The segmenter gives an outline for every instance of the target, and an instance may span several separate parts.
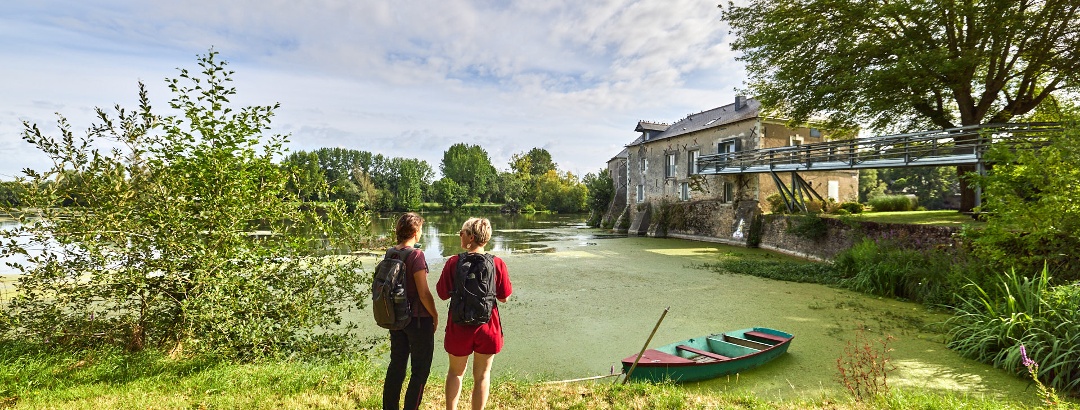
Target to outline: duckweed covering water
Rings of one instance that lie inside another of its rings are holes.
[[[773,327],[796,335],[789,353],[762,367],[732,377],[681,385],[693,391],[716,391],[751,394],[771,400],[844,396],[843,389],[836,380],[836,360],[859,329],[870,337],[893,336],[891,357],[897,368],[889,374],[890,386],[988,396],[1025,402],[1035,399],[1026,390],[1028,382],[998,369],[963,358],[945,348],[942,324],[947,315],[930,312],[920,305],[875,297],[816,284],[787,282],[742,275],[718,273],[704,264],[727,258],[760,258],[796,261],[764,251],[682,240],[635,237],[581,241],[582,235],[604,232],[562,227],[540,245],[555,249],[549,253],[496,251],[508,264],[515,291],[509,303],[500,305],[506,334],[506,349],[496,357],[493,374],[529,380],[557,380],[605,374],[623,358],[640,350],[664,307],[672,308],[653,339],[652,347],[699,335],[752,326]],[[433,376],[440,379],[446,368],[446,357],[437,349]],[[433,287],[442,268],[441,261],[432,263],[429,279]],[[363,330],[370,336],[383,333],[374,325]],[[445,304],[438,303],[441,317],[445,320]]]

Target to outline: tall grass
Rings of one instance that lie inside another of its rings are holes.
[[[363,359],[351,359],[306,361],[268,360],[242,364],[199,358],[173,358],[150,349],[134,354],[106,347],[101,350],[67,350],[0,341],[0,409],[87,409],[110,408],[209,409],[380,409],[384,369]],[[609,381],[590,383],[550,384],[496,375],[487,408],[492,410],[525,409],[831,409],[992,409],[1025,408],[1016,402],[922,390],[891,389],[891,394],[860,403],[829,397],[773,401],[751,395],[682,387],[668,383],[655,384],[647,383],[614,384]],[[444,408],[442,375],[433,375],[427,386],[423,409]],[[468,408],[468,396],[466,392],[460,407]],[[466,380],[465,391],[472,387]]]
[[[992,287],[984,287],[975,282],[969,285],[977,296],[966,300],[958,306],[955,316],[949,320],[950,329],[948,346],[963,356],[991,364],[1018,374],[1026,373],[1020,347],[1024,345],[1030,358],[1039,364],[1038,377],[1041,382],[1055,389],[1074,395],[1080,395],[1080,308],[1080,284],[1052,286],[1049,272],[1045,268],[1032,279],[1012,272],[1005,273]]]
[[[854,290],[884,296],[902,298],[930,305],[954,306],[957,301],[958,291],[973,268],[972,264],[962,252],[952,251],[926,250],[905,241],[865,239],[835,257],[834,266],[840,277],[844,278],[841,284]]]

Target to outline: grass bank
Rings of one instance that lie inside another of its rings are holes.
[[[153,350],[128,355],[116,350],[63,351],[8,342],[0,344],[0,409],[90,409],[113,408],[198,409],[375,409],[381,406],[382,370],[365,359],[322,361],[299,361],[281,360],[236,364],[201,358],[175,359]],[[488,409],[803,409],[807,408],[854,409],[878,408],[885,409],[1023,409],[1024,405],[969,396],[894,389],[891,394],[868,403],[823,398],[815,400],[768,401],[748,395],[693,391],[669,384],[614,384],[609,381],[591,383],[553,384],[509,378],[495,378]],[[438,374],[429,384],[424,409],[443,409],[443,385]]]
[[[937,211],[907,211],[885,212],[865,212],[843,217],[858,221],[864,221],[882,223],[947,226],[962,226],[966,225],[974,227],[983,227],[987,223],[975,219],[970,216],[954,210],[939,210]],[[831,217],[836,217],[832,215],[823,214],[822,216]]]

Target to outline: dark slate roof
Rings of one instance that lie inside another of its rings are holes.
[[[646,121],[640,121],[634,131],[640,132],[647,131],[665,131],[669,126],[669,124]]]
[[[658,134],[650,138],[648,142],[652,142],[711,128],[719,127],[759,116],[761,107],[760,102],[755,99],[747,98],[739,110],[735,111],[735,103],[730,104],[687,116],[671,125]],[[635,141],[627,146],[634,146],[644,143],[643,139],[640,135]],[[637,128],[641,128],[641,122]]]
[[[622,151],[614,157],[608,160],[609,163],[616,160],[621,159],[625,160],[628,159],[629,150],[625,147]]]

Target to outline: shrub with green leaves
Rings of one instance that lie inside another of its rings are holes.
[[[913,199],[904,195],[884,195],[869,199],[869,204],[874,212],[886,212],[907,211],[911,211],[915,209],[916,205]]]
[[[788,218],[789,224],[787,228],[787,232],[799,237],[811,240],[817,240],[828,236],[828,226],[824,219],[816,215],[810,214],[804,214],[802,215],[793,215]]]
[[[978,179],[986,195],[982,210],[987,221],[987,227],[974,237],[977,254],[989,262],[996,271],[1004,271],[1014,268],[1020,272],[1038,272],[1046,262],[1052,276],[1063,283],[1080,280],[1080,255],[1076,251],[1080,246],[1080,191],[1077,187],[1080,173],[1080,109],[1074,108],[1071,121],[1063,123],[1060,131],[1048,133],[1045,139],[1025,140],[1016,144],[997,144],[986,156],[996,164],[986,177]]]
[[[861,203],[855,202],[844,202],[839,205],[839,209],[845,210],[851,214],[858,214],[864,212],[864,207]]]
[[[1075,395],[1080,393],[1080,331],[1080,284],[1052,286],[1049,270],[1045,269],[1030,279],[1011,270],[990,286],[983,287],[974,281],[969,285],[977,296],[966,300],[958,306],[956,315],[947,322],[950,327],[948,346],[962,355],[1020,374],[1026,373],[1028,369],[1024,364],[1020,347],[1024,346],[1030,359],[1038,363],[1038,378],[1049,387]]]
[[[133,111],[117,107],[115,117],[98,108],[98,122],[82,137],[76,137],[64,117],[59,118],[60,138],[45,136],[36,125],[26,123],[24,138],[52,159],[55,167],[43,172],[26,170],[25,210],[19,228],[1,232],[0,255],[23,254],[27,262],[15,266],[21,273],[16,296],[8,300],[3,336],[48,344],[94,346],[105,343],[137,350],[150,346],[244,358],[288,352],[322,353],[350,348],[349,325],[342,322],[342,309],[364,305],[365,276],[354,258],[333,256],[359,238],[366,215],[346,215],[340,203],[324,203],[316,210],[301,206],[295,193],[286,188],[289,177],[273,160],[283,154],[286,136],[264,135],[276,106],[229,107],[236,91],[228,86],[233,74],[213,51],[198,58],[199,71],[180,70],[179,78],[166,80],[174,98],[168,103],[176,114],[162,116],[152,110],[145,88],[140,84],[140,105]]]

